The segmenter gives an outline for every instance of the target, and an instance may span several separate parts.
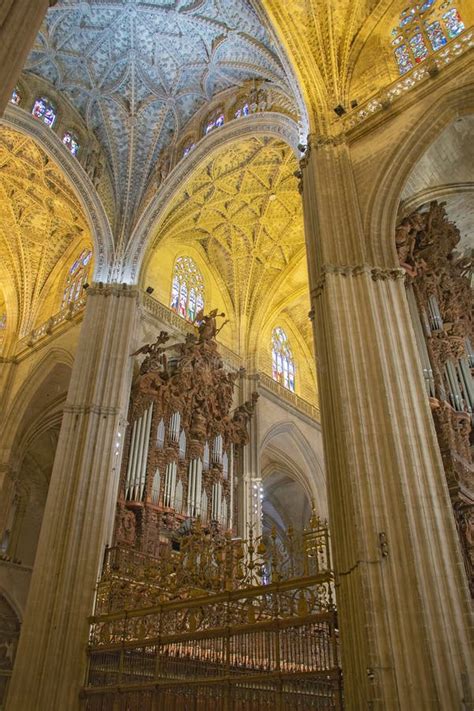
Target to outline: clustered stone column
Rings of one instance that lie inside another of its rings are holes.
[[[55,4],[56,0],[2,0],[0,6],[0,116],[7,106],[16,81],[24,65],[45,15],[48,7]]]
[[[118,487],[121,450],[131,382],[133,341],[137,314],[138,291],[126,285],[95,285],[89,289],[86,310],[66,403],[25,616],[7,703],[8,711],[50,711],[54,709],[79,709],[79,692],[84,680],[88,626],[87,618],[92,609],[95,584],[106,543],[110,542]]]
[[[256,538],[262,534],[262,514],[260,496],[259,497],[261,481],[259,443],[259,409],[257,404],[255,412],[249,423],[249,442],[242,450],[242,460],[240,464],[238,481],[239,489],[237,499],[237,516],[239,533],[245,538],[250,526]],[[255,376],[248,377],[242,370],[240,381],[240,404],[249,399],[256,388]]]
[[[369,235],[364,234],[348,144],[342,139],[311,138],[302,166],[304,212],[314,324],[318,355],[318,370],[336,584],[342,647],[346,705],[348,709],[440,711],[459,709],[469,702],[468,675],[471,669],[468,636],[469,598],[441,459],[424,385],[404,287],[404,272],[398,266],[394,250],[393,264],[375,264]]]

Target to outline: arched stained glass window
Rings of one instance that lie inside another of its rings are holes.
[[[272,364],[273,378],[285,387],[294,392],[295,390],[295,367],[292,353],[286,333],[281,327],[277,327],[273,330],[272,339]]]
[[[174,267],[170,307],[182,317],[192,322],[200,310],[204,308],[204,284],[202,275],[192,258],[187,256],[182,256],[177,258]]]
[[[12,92],[10,99],[10,103],[14,104],[15,105],[19,105],[21,98],[20,92],[19,91],[17,87],[16,86]]]
[[[63,295],[62,308],[64,308],[80,298],[83,286],[87,280],[92,253],[90,250],[83,250],[79,257],[74,262],[69,270]]]
[[[32,115],[37,119],[42,121],[51,128],[54,123],[56,118],[56,111],[49,99],[45,97],[40,98],[36,99],[32,111]]]
[[[80,146],[77,136],[70,131],[66,131],[63,136],[62,142],[71,153],[72,155],[76,156],[79,150]]]
[[[183,153],[183,157],[185,157],[194,149],[195,145],[195,143],[191,143],[184,148]]]
[[[220,127],[225,124],[224,123],[225,119],[223,112],[216,117],[211,120],[208,121],[205,128],[205,134],[207,135],[209,132],[215,128]]]
[[[240,118],[245,116],[249,116],[250,110],[248,102],[245,102],[235,113],[235,118]],[[255,108],[256,110],[256,106],[255,104]]]
[[[452,6],[453,0],[446,0],[440,3],[436,0],[426,0],[422,3],[411,0],[410,4],[400,14],[398,25],[392,31],[392,44],[399,71],[402,75],[411,70],[417,64],[421,63],[430,53],[438,50],[446,44],[448,40],[457,36],[463,31],[464,25],[456,8]]]

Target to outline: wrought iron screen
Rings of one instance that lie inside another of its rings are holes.
[[[96,615],[91,619],[88,678],[83,693],[83,708],[87,711],[151,711],[155,709],[214,711],[342,709],[342,689],[339,662],[337,620],[333,597],[333,578],[330,566],[327,526],[316,520],[306,533],[291,563],[258,541],[205,543],[199,531],[176,556],[153,566],[143,555],[137,563],[115,550],[108,551],[99,590]],[[148,603],[153,599],[159,603],[139,610],[136,605],[141,590]],[[127,595],[132,595],[135,609],[117,609],[118,599],[125,608]],[[168,587],[158,569],[164,565],[168,576]],[[196,573],[202,575],[200,587],[197,583]],[[117,599],[111,591],[123,590]],[[206,579],[204,568],[213,571]],[[171,588],[175,599],[168,599]],[[219,560],[221,568],[212,567]]]

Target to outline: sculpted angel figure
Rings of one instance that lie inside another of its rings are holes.
[[[161,331],[154,343],[150,344],[146,344],[130,355],[135,356],[143,353],[147,355],[141,364],[140,371],[141,376],[150,370],[158,368],[161,364],[166,371],[167,359],[164,350],[161,346],[169,340],[169,334],[165,331]]]
[[[214,339],[223,327],[228,321],[227,319],[218,329],[217,326],[216,319],[219,317],[225,317],[225,313],[218,313],[218,309],[214,309],[207,315],[204,314],[202,308],[197,314],[194,322],[198,325],[199,337],[199,342],[207,342]]]
[[[397,252],[401,266],[405,268],[413,277],[416,273],[415,260],[414,252],[418,245],[419,234],[423,229],[424,225],[422,216],[417,213],[413,214],[403,219],[396,229],[395,239]]]

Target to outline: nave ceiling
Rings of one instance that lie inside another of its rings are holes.
[[[231,0],[175,0],[144,2],[137,0],[91,0],[87,2],[60,0],[49,12],[26,64],[26,70],[50,81],[79,111],[89,128],[94,130],[106,152],[112,173],[122,230],[129,229],[149,179],[162,151],[177,141],[183,128],[197,111],[223,90],[239,86],[247,80],[258,79],[281,90],[293,101],[287,77],[272,40],[248,2]]]
[[[90,245],[89,228],[80,205],[67,179],[61,170],[31,138],[3,126],[0,132],[0,283],[5,301],[8,322],[13,321],[13,327],[23,336],[32,329],[41,304],[47,296],[55,274],[60,273],[70,259],[76,246],[82,244]]]

